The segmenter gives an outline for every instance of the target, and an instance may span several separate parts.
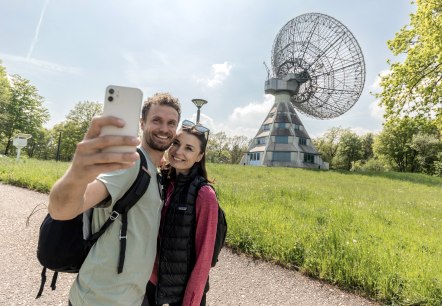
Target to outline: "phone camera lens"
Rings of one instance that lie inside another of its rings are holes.
[[[109,96],[108,99],[109,102],[112,102],[114,98],[111,96]]]
[[[114,92],[115,92],[113,88],[110,88],[109,91],[110,94],[114,94]]]

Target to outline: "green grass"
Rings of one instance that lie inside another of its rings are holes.
[[[1,156],[0,159],[0,181],[9,184],[27,188],[41,192],[48,193],[51,187],[57,179],[61,177],[69,166],[69,163],[63,162],[47,161],[31,159],[21,159],[17,161],[14,159]]]
[[[208,164],[209,175],[216,180],[216,187],[221,204],[226,212],[229,228],[227,244],[234,249],[287,267],[296,269],[306,274],[389,305],[442,305],[442,179],[418,174],[388,173],[359,173],[305,170],[300,169]],[[57,178],[63,174],[69,164],[28,160],[23,162],[2,158],[0,162],[0,180],[10,183],[46,192]]]

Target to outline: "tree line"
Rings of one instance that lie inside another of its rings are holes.
[[[8,76],[5,69],[0,63],[0,152],[4,155],[15,156],[16,148],[12,146],[13,138],[18,134],[28,134],[32,136],[28,141],[27,145],[22,151],[24,156],[47,160],[54,159],[64,161],[71,161],[76,148],[76,144],[82,140],[93,117],[102,114],[102,103],[91,101],[80,101],[69,112],[64,120],[50,129],[44,127],[50,118],[48,110],[43,106],[44,98],[38,94],[38,89],[27,80],[18,75]],[[244,136],[228,136],[223,132],[219,132],[210,135],[207,147],[207,161],[214,163],[225,163],[238,164],[242,156],[247,150],[249,139]]]
[[[379,134],[367,133],[361,136],[349,130],[339,127],[329,129],[324,135],[313,140],[324,161],[329,162],[330,169],[357,171],[389,171],[425,173],[431,175],[442,176],[442,143],[440,137],[440,133],[434,123],[405,117],[405,118],[386,123],[383,130]]]
[[[420,172],[435,175],[442,176],[442,148],[441,144],[442,128],[442,13],[440,1],[428,0],[410,1],[416,5],[416,11],[410,15],[410,22],[399,30],[393,39],[387,41],[387,45],[394,56],[398,56],[402,60],[398,62],[386,60],[390,67],[389,71],[381,77],[380,87],[382,91],[372,94],[380,100],[379,104],[385,111],[383,129],[378,135],[369,134],[359,136],[347,129],[333,128],[314,141],[324,160],[330,162],[330,168],[350,170],[392,170],[404,172]]]
[[[442,152],[441,131],[436,121],[422,116],[410,116],[406,115],[402,117],[390,117],[384,124],[383,130],[377,134],[370,133],[360,136],[348,129],[333,127],[317,138],[312,140],[325,162],[329,162],[331,169],[359,171],[383,171],[418,172],[434,175],[442,176]],[[27,80],[18,75],[7,76],[5,68],[0,65],[0,105],[1,111],[0,148],[4,155],[16,155],[16,148],[12,146],[12,138],[19,133],[23,133],[32,135],[23,151],[28,157],[40,159],[55,159],[65,161],[70,161],[75,151],[77,143],[81,141],[89,126],[91,119],[102,113],[102,104],[94,101],[82,101],[77,103],[67,115],[65,120],[50,129],[44,128],[44,124],[49,120],[49,112],[43,105],[44,99],[39,95],[36,87]],[[250,139],[244,136],[227,136],[225,132],[218,132],[210,135],[207,147],[207,161],[214,163],[238,164],[247,150]]]

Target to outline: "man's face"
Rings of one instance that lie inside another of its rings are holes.
[[[164,151],[169,148],[175,136],[179,118],[178,112],[173,108],[169,106],[159,105],[152,105],[144,122],[141,118],[141,128],[143,132],[143,139],[150,148],[157,151]]]

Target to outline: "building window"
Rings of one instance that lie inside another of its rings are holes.
[[[277,143],[284,144],[288,144],[288,136],[275,136],[275,142]]]
[[[264,144],[266,143],[266,138],[264,137],[260,137],[258,138],[257,139],[257,145]]]
[[[304,162],[309,163],[314,163],[314,155],[309,153],[304,153]]]
[[[285,128],[285,123],[283,122],[278,122],[280,123],[276,123],[276,128]]]
[[[250,160],[252,161],[256,161],[260,160],[260,154],[259,152],[255,152],[253,153],[249,153]]]
[[[276,161],[289,161],[291,160],[290,155],[291,157],[291,152],[273,152],[273,160]]]
[[[307,139],[305,138],[300,137],[299,140],[299,144],[302,145],[307,145]]]
[[[294,124],[294,130],[300,130],[300,126],[296,124]]]
[[[270,130],[270,124],[266,124],[262,126],[262,129],[265,131]]]

